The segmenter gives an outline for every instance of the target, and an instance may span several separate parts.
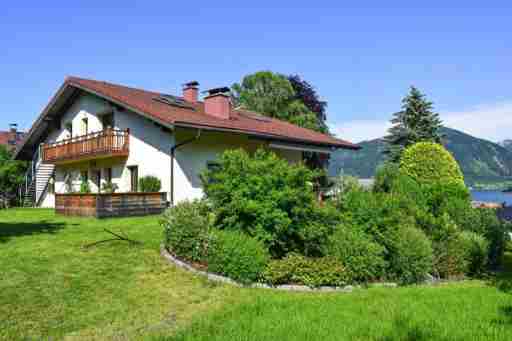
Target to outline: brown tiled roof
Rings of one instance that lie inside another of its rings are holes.
[[[149,91],[98,81],[74,77],[67,77],[65,83],[113,100],[137,112],[150,116],[158,121],[172,125],[194,126],[245,133],[265,137],[339,148],[359,149],[352,143],[307,129],[276,119],[259,120],[252,118],[241,110],[233,110],[230,119],[220,119],[204,113],[204,102],[199,102],[193,105],[195,110],[169,105],[154,100],[160,93]]]

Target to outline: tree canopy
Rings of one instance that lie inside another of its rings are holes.
[[[241,83],[236,83],[232,86],[233,94],[233,99],[235,104],[245,109],[250,110],[279,119],[290,122],[299,126],[321,132],[328,132],[327,126],[325,122],[326,118],[326,109],[327,103],[319,100],[319,97],[313,86],[297,75],[287,76],[269,71],[260,71],[253,74],[245,76]]]
[[[394,114],[391,123],[394,125],[388,130],[389,134],[384,138],[387,143],[386,155],[387,153],[390,162],[398,162],[402,153],[405,148],[418,142],[428,142],[441,143],[442,137],[440,131],[442,124],[438,114],[433,112],[433,103],[427,100],[424,94],[412,85],[408,94],[402,101],[402,110]]]
[[[12,152],[3,145],[0,145],[0,207],[2,206],[9,205],[16,197],[17,191],[19,187],[23,182],[26,168],[26,163],[21,161],[16,161],[12,160]]]

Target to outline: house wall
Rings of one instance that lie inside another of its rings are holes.
[[[127,192],[131,190],[130,166],[137,166],[139,178],[148,175],[157,176],[162,182],[162,191],[167,193],[170,201],[171,175],[171,146],[196,136],[197,131],[190,129],[176,129],[173,134],[168,130],[139,115],[127,110],[114,110],[114,129],[130,129],[130,151],[128,157],[106,158],[60,165],[55,167],[55,193],[67,193],[66,176],[71,179],[72,191],[79,191],[81,182],[80,173],[87,170],[89,179],[89,185],[93,193],[98,192],[99,188],[93,181],[93,171],[100,170],[103,185],[105,181],[107,168],[112,168],[112,182],[118,186],[117,192]],[[215,161],[226,149],[243,148],[252,152],[261,146],[265,146],[266,142],[259,140],[251,139],[246,135],[204,131],[198,140],[178,148],[175,153],[174,174],[174,194],[176,203],[182,200],[200,198],[203,194],[201,187],[200,174],[206,168],[208,161]],[[71,122],[73,126],[73,136],[82,135],[82,118],[88,118],[88,132],[94,132],[102,130],[101,118],[96,113],[105,111],[108,107],[108,103],[96,96],[84,94],[78,98],[64,114],[61,120],[61,128],[50,132],[45,142],[49,143],[59,141],[70,137],[70,133],[66,128],[66,122]],[[301,162],[303,152],[287,150],[274,150],[277,154],[291,162]],[[53,193],[46,193],[42,200],[42,205],[53,208],[55,201]]]

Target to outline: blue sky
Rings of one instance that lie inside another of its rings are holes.
[[[399,109],[401,99],[413,83],[428,95],[448,125],[491,140],[498,140],[512,136],[512,4],[504,2],[434,1],[358,1],[348,5],[343,1],[238,1],[89,1],[6,2],[0,13],[0,89],[0,130],[17,121],[21,128],[28,129],[67,75],[98,79],[165,92],[179,93],[182,82],[194,79],[200,81],[202,88],[232,84],[247,74],[260,70],[299,74],[314,85],[329,105],[329,124],[340,137],[357,141],[382,135],[391,114]]]

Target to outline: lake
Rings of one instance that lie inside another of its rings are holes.
[[[512,193],[504,193],[500,191],[471,191],[472,196],[473,200],[477,201],[488,202],[492,202],[501,203],[506,202],[507,206],[512,205]]]

